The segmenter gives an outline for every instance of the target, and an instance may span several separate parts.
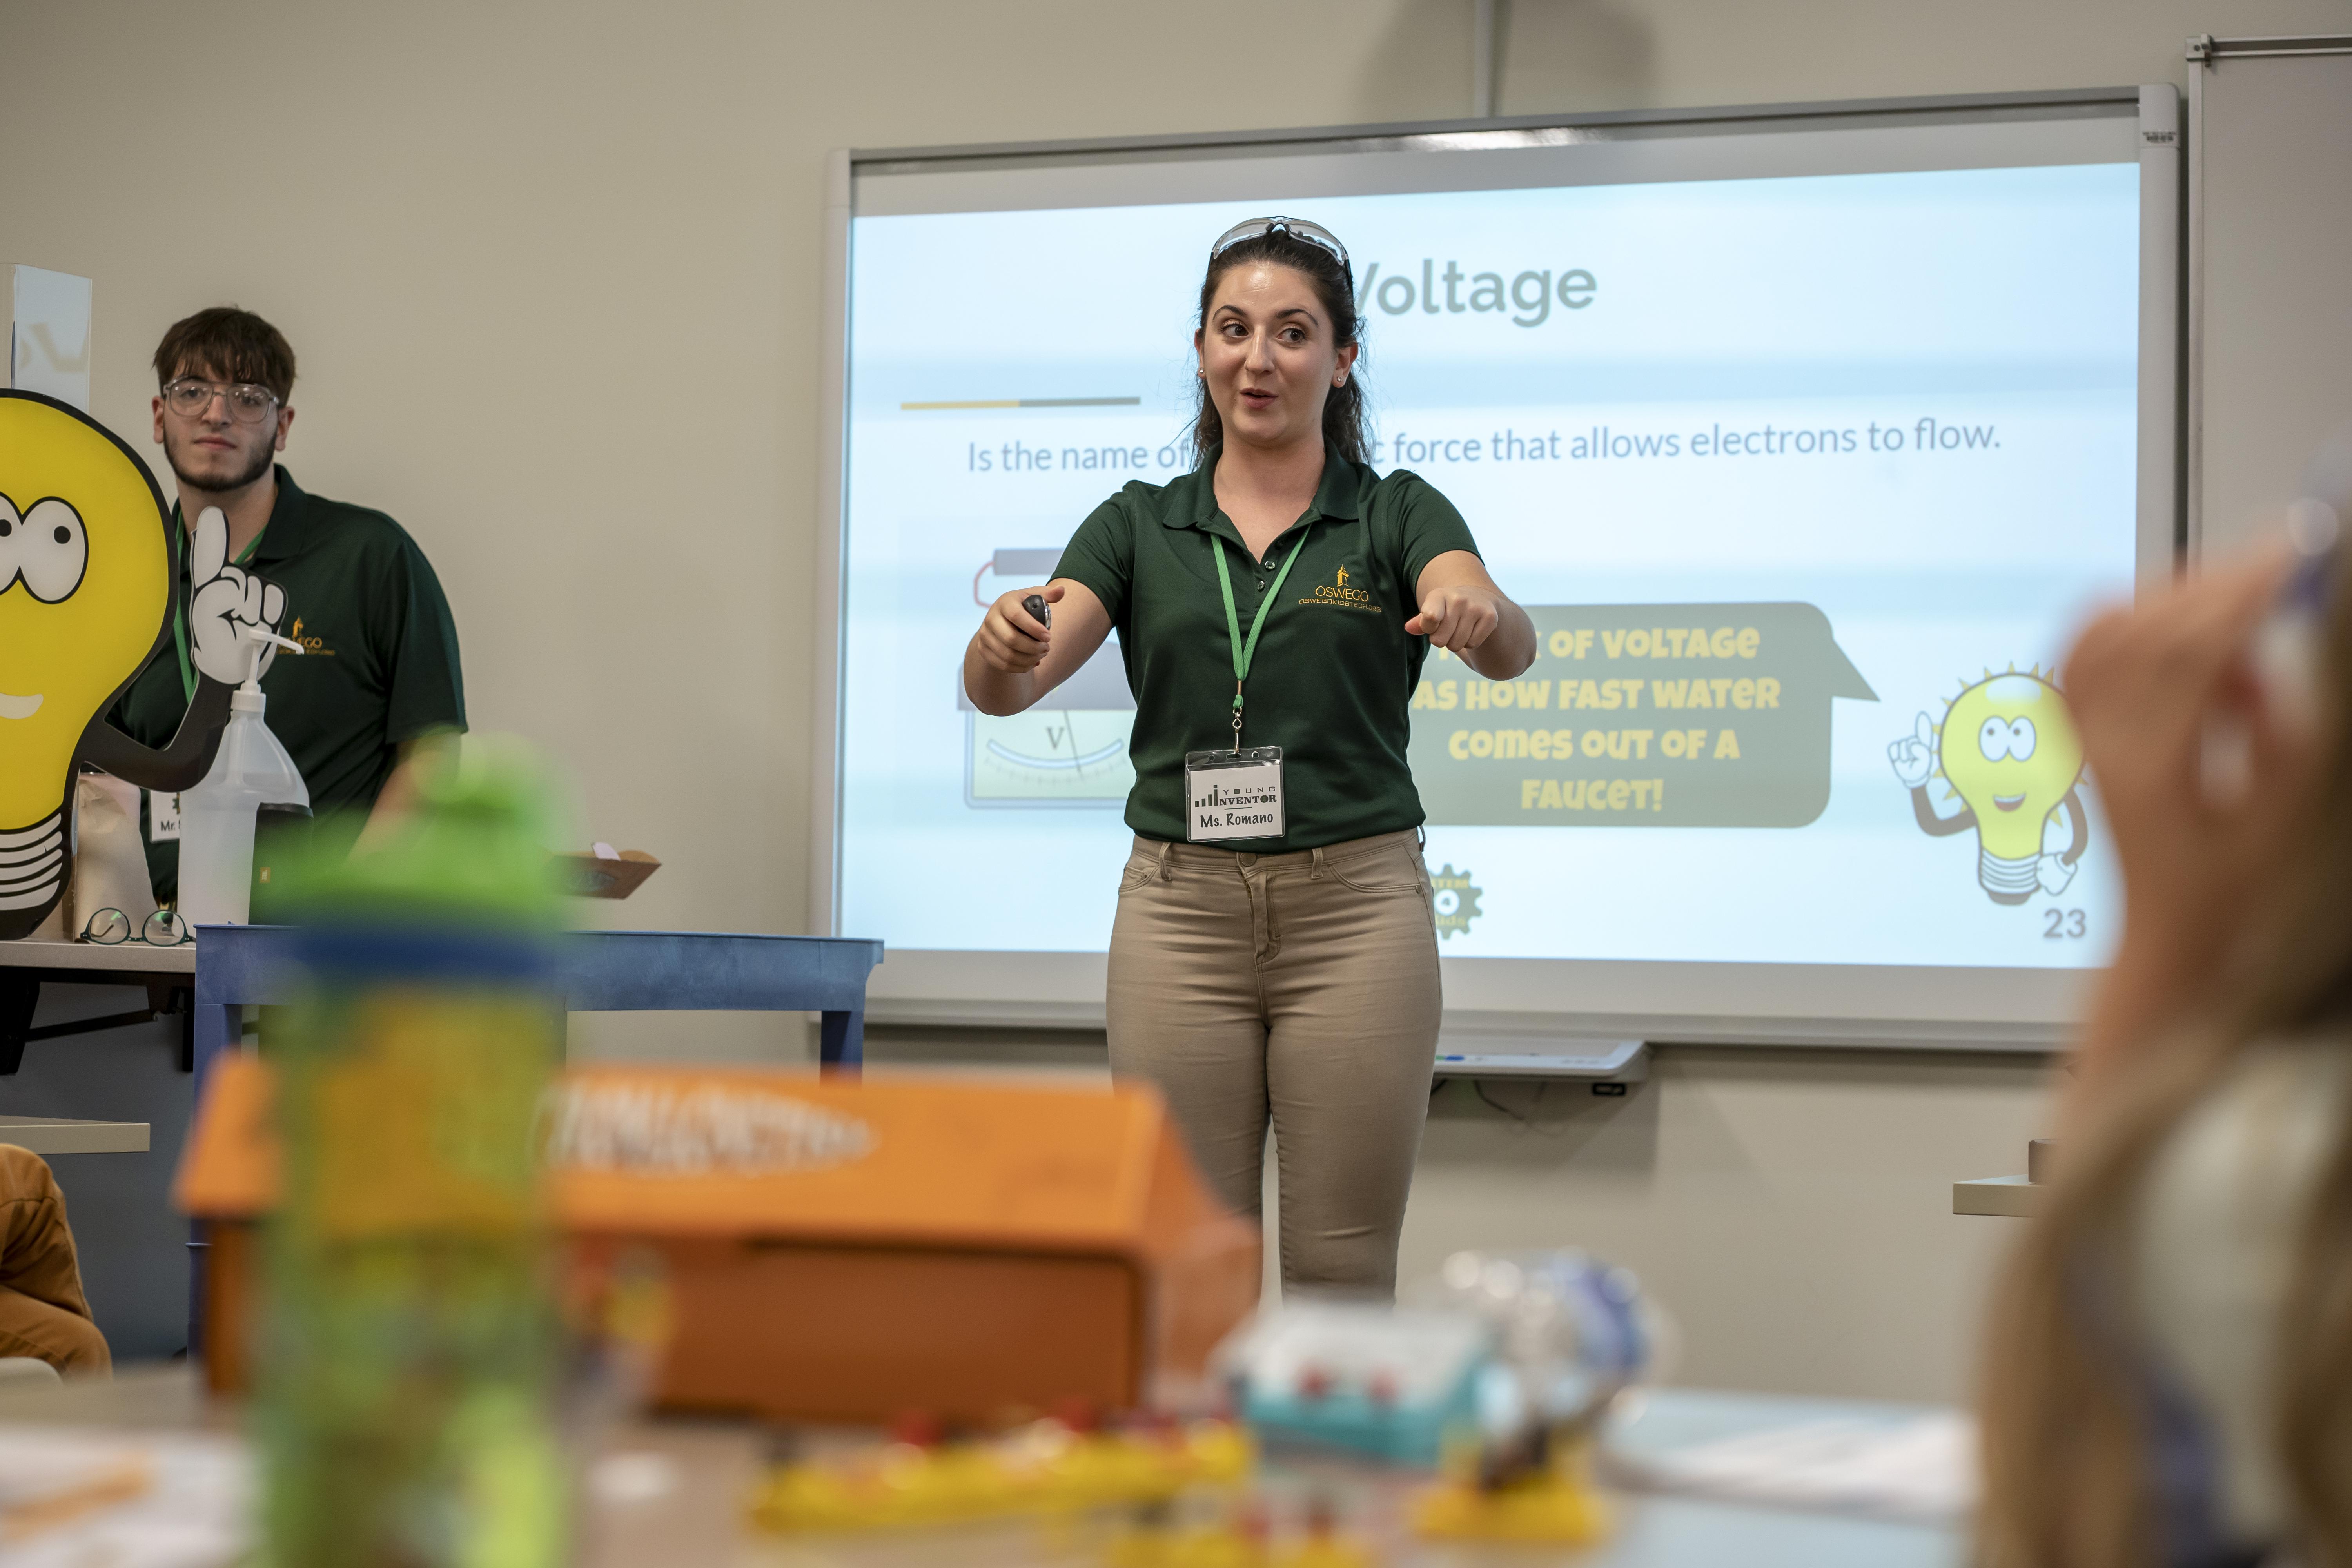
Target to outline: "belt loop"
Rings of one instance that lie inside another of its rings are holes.
[[[1318,847],[1311,851],[1310,874],[1310,880],[1323,880],[1326,873],[1326,852],[1324,847]]]
[[[1414,828],[1417,848],[1425,852],[1426,841],[1426,836],[1425,826],[1418,826]]]
[[[1172,884],[1172,858],[1173,842],[1164,840],[1160,846],[1159,859],[1159,878],[1165,884]]]

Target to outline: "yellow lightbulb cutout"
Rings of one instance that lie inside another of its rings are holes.
[[[1979,840],[1979,880],[1987,892],[1999,903],[2023,903],[2035,889],[2046,824],[2073,794],[2083,768],[2081,739],[2063,694],[2038,673],[2010,672],[1988,677],[1964,689],[1950,703],[1938,731],[1937,759],[1941,772],[1973,816]]]
[[[169,517],[143,465],[105,429],[58,405],[19,395],[0,396],[0,924],[8,911],[40,908],[51,901],[67,871],[66,803],[77,746],[92,717],[142,665],[159,641],[169,600]]]

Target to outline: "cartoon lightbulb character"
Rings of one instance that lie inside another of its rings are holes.
[[[1949,702],[1940,727],[1921,712],[1914,734],[1889,745],[1889,756],[1899,780],[1909,788],[1918,826],[1937,837],[1976,828],[1979,842],[1979,879],[1989,897],[2000,904],[2023,904],[2038,888],[2054,896],[2067,888],[2088,841],[2086,816],[2077,791],[2083,763],[2081,740],[2063,696],[2037,668],[2021,674],[2011,669],[1967,686]],[[2043,852],[2044,827],[2063,807],[2069,816],[2070,844],[2059,853]],[[1963,807],[1949,817],[1938,816],[1927,785],[1940,771]]]
[[[143,747],[105,722],[103,713],[147,661],[168,645],[173,521],[151,474],[126,445],[77,409],[38,395],[0,390],[0,940],[18,939],[35,931],[64,893],[71,868],[73,776],[82,762],[152,790],[184,790],[204,778],[228,716],[228,696],[254,655],[240,626],[275,631],[285,608],[282,589],[226,563],[226,521],[216,508],[200,516],[191,563],[190,657],[201,678],[187,716],[167,749]]]

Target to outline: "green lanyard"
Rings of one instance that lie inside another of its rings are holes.
[[[186,594],[180,593],[175,582],[173,604],[173,626],[175,647],[184,688],[184,701],[192,702],[198,684],[196,672],[192,665],[185,620],[187,595],[193,593],[193,583],[188,585]],[[241,566],[249,561],[262,536],[257,532],[232,563]],[[184,522],[181,531],[182,543],[186,543]],[[178,519],[178,510],[175,506],[174,516]]]
[[[1210,537],[1228,623],[1237,688],[1233,701],[1233,724],[1235,752],[1240,750],[1244,706],[1243,689],[1266,616],[1307,540],[1305,530],[1280,568],[1258,608],[1244,644],[1223,543],[1212,533]]]

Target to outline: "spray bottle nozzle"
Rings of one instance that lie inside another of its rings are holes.
[[[306,650],[300,643],[275,633],[265,627],[254,625],[239,625],[238,635],[256,644],[246,684],[250,687],[257,680],[258,668],[269,644],[275,644],[298,655],[305,654]]]
[[[247,679],[232,694],[232,711],[262,711],[264,697],[258,685],[259,668],[271,643],[301,656],[307,651],[301,644],[256,625],[238,625],[237,633],[254,644]]]

